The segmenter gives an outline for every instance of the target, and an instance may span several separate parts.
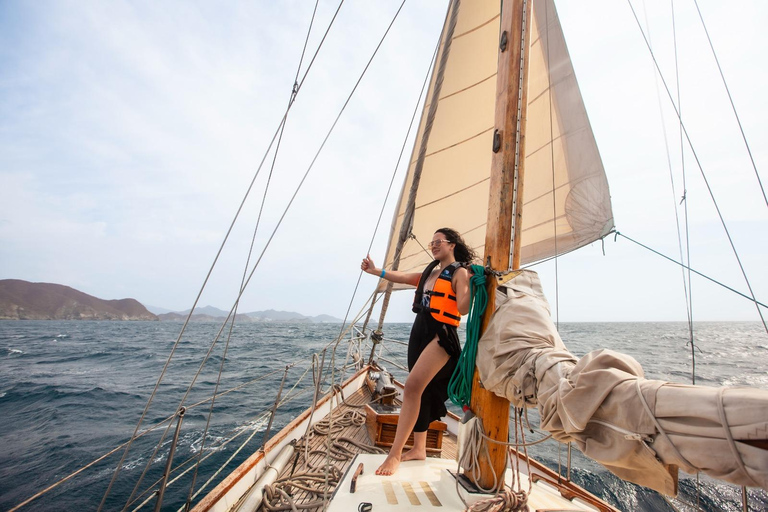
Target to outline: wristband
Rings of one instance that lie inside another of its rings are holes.
[[[384,278],[386,274],[386,272],[383,268],[380,275],[380,278]]]

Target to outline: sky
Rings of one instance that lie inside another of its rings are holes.
[[[231,309],[245,275],[252,275],[238,307],[241,312],[270,309],[296,311],[306,315],[354,316],[370,295],[377,279],[359,272],[360,259],[369,251],[376,262],[381,262],[404,169],[396,163],[445,15],[446,2],[409,0],[316,160],[319,147],[400,3],[345,1],[291,108],[274,170],[270,153],[219,256],[219,249],[286,110],[314,5],[312,1],[160,2],[35,1],[0,1],[0,278],[64,284],[103,299],[134,298],[147,305],[173,310],[190,309],[202,288],[199,304]],[[677,121],[628,3],[594,0],[556,3],[579,84],[608,177],[618,231],[679,260],[675,213],[682,195],[681,143]],[[757,299],[768,303],[768,273],[764,271],[768,210],[693,2],[675,2],[682,117],[697,154],[684,150],[692,268],[743,292],[749,292],[695,159],[699,159]],[[681,269],[624,239],[611,237],[537,267],[557,321],[684,321],[687,317]],[[762,180],[768,187],[765,98],[768,4],[755,0],[730,4],[703,0],[698,2]],[[759,320],[754,304],[696,276],[691,285],[694,320]],[[669,1],[634,1],[633,5],[646,31],[673,96],[677,97]],[[320,0],[300,75],[304,74],[338,3]],[[390,307],[389,321],[411,322],[410,292],[400,292]],[[388,202],[382,207],[394,172],[395,185]],[[266,182],[270,191],[261,209]]]

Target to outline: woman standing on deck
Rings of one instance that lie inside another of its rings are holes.
[[[461,315],[468,312],[470,303],[469,274],[464,265],[475,259],[475,255],[454,229],[442,228],[435,232],[429,246],[435,260],[421,274],[377,269],[369,255],[362,260],[361,270],[392,282],[417,286],[414,309],[417,314],[410,335],[408,349],[408,363],[410,371],[403,393],[403,401],[394,441],[387,458],[375,472],[380,475],[391,475],[396,471],[401,461],[426,459],[426,442],[428,425],[446,414],[447,387],[461,352],[457,329]],[[403,454],[403,449],[412,430],[414,437],[412,449]]]

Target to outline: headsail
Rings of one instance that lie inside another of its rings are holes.
[[[457,229],[470,246],[482,253],[487,217],[489,174],[492,152],[500,12],[498,0],[453,2],[449,10],[407,174],[396,209],[384,266],[391,269],[397,259],[397,268],[404,271],[419,271],[431,260],[431,256],[424,248],[436,228],[447,226]],[[522,262],[529,263],[570,251],[596,240],[611,230],[613,223],[607,180],[581,97],[553,3],[545,0],[536,0],[533,7],[526,149],[522,241]],[[396,254],[400,238],[404,240],[400,258]]]

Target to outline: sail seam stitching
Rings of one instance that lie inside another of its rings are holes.
[[[457,195],[463,192],[479,185],[484,182],[488,181],[490,179],[489,177],[481,180],[461,189],[451,193],[429,202],[423,204],[415,207],[415,209],[419,209],[439,202],[450,197]]]
[[[436,154],[450,149],[465,143],[483,135],[490,132],[494,127],[491,127],[468,138],[437,150],[431,153],[424,155],[425,159],[432,156]],[[416,161],[412,161],[411,164],[412,165],[418,162],[418,158]]]
[[[483,79],[464,88],[439,98],[437,101],[440,102],[446,99],[466,91],[492,79],[497,76],[497,73],[494,73],[489,76]]]
[[[455,36],[451,39],[454,41],[457,39],[476,31],[491,23],[495,20],[500,19],[500,14],[498,14],[482,24],[478,25],[471,29]]]

